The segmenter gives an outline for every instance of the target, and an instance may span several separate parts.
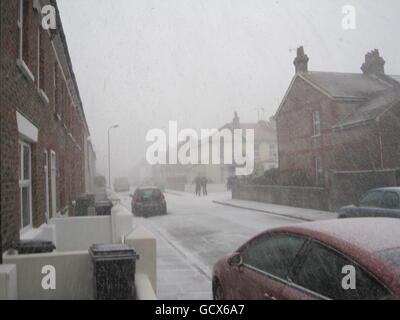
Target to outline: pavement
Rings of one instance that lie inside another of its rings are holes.
[[[240,200],[228,198],[229,199],[217,200],[212,201],[217,204],[248,210],[270,214],[285,217],[293,218],[308,222],[312,221],[336,219],[339,214],[331,212],[316,210],[300,208],[278,205],[266,203],[262,203],[253,201]]]
[[[212,298],[211,283],[213,265],[221,258],[234,251],[252,237],[268,229],[301,223],[311,220],[334,218],[336,214],[324,212],[258,203],[249,201],[232,200],[228,192],[210,194],[206,197],[197,197],[193,194],[183,192],[166,190],[166,199],[169,213],[165,216],[153,217],[149,219],[133,217],[133,226],[140,224],[144,226],[154,233],[157,240],[157,294],[160,299],[171,300],[208,300]],[[121,204],[125,206],[130,210],[130,199],[128,193],[119,193],[118,196],[121,200]]]

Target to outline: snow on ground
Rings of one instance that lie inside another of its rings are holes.
[[[207,197],[198,197],[187,193],[167,191],[166,196],[168,207],[168,215],[146,219],[134,217],[133,221],[134,225],[141,224],[145,226],[153,232],[157,239],[157,249],[158,295],[160,299],[211,299],[211,274],[213,265],[223,256],[234,251],[245,242],[262,231],[272,228],[304,222],[300,220],[236,208],[213,203],[213,200],[222,201],[230,198],[228,193],[222,193],[212,194]],[[119,194],[122,204],[130,210],[130,198],[128,193]]]

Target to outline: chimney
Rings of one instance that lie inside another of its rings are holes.
[[[238,116],[237,112],[234,113],[234,118],[232,122],[233,128],[236,129],[240,128],[240,120]]]
[[[303,46],[302,46],[297,49],[297,56],[294,61],[294,62],[296,73],[303,73],[308,72],[308,64],[309,60],[308,56],[304,53],[304,49]]]
[[[365,55],[365,61],[362,66],[361,69],[365,75],[369,75],[373,74],[376,75],[380,75],[385,74],[384,68],[385,62],[385,60],[380,56],[378,48]]]

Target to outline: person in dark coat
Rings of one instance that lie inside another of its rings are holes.
[[[195,185],[195,192],[197,196],[201,196],[201,187],[202,181],[200,176],[197,176],[194,181]]]
[[[203,195],[207,195],[208,194],[207,189],[208,180],[205,176],[201,178],[201,185],[203,193]]]

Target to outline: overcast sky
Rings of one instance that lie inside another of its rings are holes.
[[[121,127],[112,132],[113,177],[126,175],[138,160],[144,157],[146,148],[145,136],[148,130],[154,128],[167,129],[169,120],[177,120],[180,128],[216,128],[232,120],[235,110],[243,122],[255,122],[258,118],[256,108],[265,108],[265,117],[273,116],[294,74],[293,60],[298,46],[303,45],[310,59],[309,70],[321,71],[359,72],[366,52],[377,47],[386,61],[386,73],[400,75],[400,42],[398,38],[400,27],[400,0],[287,0],[281,1],[259,0],[57,0],[73,64],[97,156],[99,173],[104,173],[104,165],[107,152],[107,127],[118,123]],[[356,7],[357,26],[356,30],[343,30],[342,25],[342,8],[345,4]]]

